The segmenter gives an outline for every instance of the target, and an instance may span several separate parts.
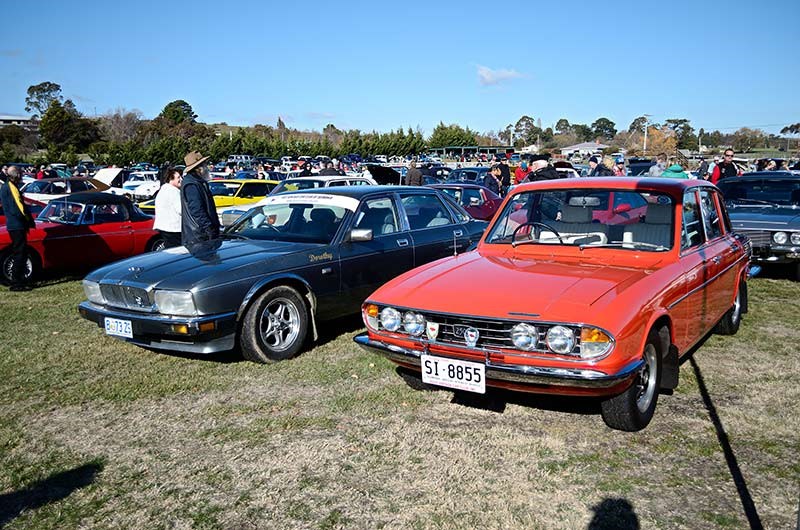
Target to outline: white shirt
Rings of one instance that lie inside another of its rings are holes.
[[[162,185],[155,199],[155,220],[152,228],[166,232],[181,233],[181,202],[180,189],[168,183]]]

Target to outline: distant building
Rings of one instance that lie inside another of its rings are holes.
[[[0,115],[0,128],[10,125],[16,125],[21,127],[27,130],[34,131],[38,129],[38,123],[29,118],[30,117],[11,115]]]
[[[582,156],[587,156],[605,149],[609,147],[608,145],[597,142],[585,142],[565,147],[560,150],[562,155],[567,156],[576,153]]]

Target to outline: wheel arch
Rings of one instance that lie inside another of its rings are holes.
[[[292,274],[278,276],[273,276],[263,279],[251,287],[245,296],[237,312],[237,334],[241,331],[242,321],[244,316],[249,308],[259,296],[273,287],[282,286],[290,287],[296,290],[305,302],[311,324],[311,328],[313,335],[313,340],[317,341],[318,337],[316,322],[316,315],[317,303],[316,298],[309,284],[302,277]]]
[[[155,243],[160,239],[164,239],[162,238],[164,237],[159,234],[154,234],[154,235],[150,237],[147,241],[145,245],[145,252],[151,252]]]
[[[647,337],[652,332],[658,333],[661,344],[662,366],[661,382],[660,388],[671,390],[676,388],[678,383],[680,365],[678,351],[672,339],[674,335],[673,321],[669,315],[665,313],[658,314],[648,328]]]

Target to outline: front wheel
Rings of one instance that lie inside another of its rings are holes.
[[[10,252],[5,252],[0,258],[0,262],[2,283],[6,285],[13,283],[12,280],[13,260]],[[23,273],[23,282],[28,283],[36,276],[37,270],[37,264],[30,250],[29,249]]]
[[[149,252],[158,252],[164,250],[166,247],[166,242],[163,237],[157,237],[150,243]]]
[[[737,333],[739,329],[741,321],[744,298],[747,286],[743,283],[740,284],[733,304],[723,317],[717,324],[713,331],[717,334],[724,335],[733,335]]]
[[[648,337],[642,357],[644,364],[629,388],[621,394],[605,400],[601,404],[601,411],[603,419],[610,428],[630,432],[639,431],[648,425],[654,414],[658,398],[662,369],[662,360],[661,341],[657,332],[651,331]]]
[[[259,296],[248,310],[243,321],[240,341],[243,356],[248,360],[260,363],[270,363],[294,357],[301,350],[307,335],[309,318],[307,309],[300,294],[290,287],[280,286],[271,289]]]

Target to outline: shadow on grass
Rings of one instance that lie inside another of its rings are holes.
[[[620,498],[605,498],[600,503],[590,509],[595,513],[586,530],[636,530],[640,529],[640,524],[637,516],[631,504],[628,500]]]
[[[24,489],[0,495],[0,529],[20,515],[23,511],[37,509],[50,503],[62,500],[77,490],[93,483],[97,475],[104,467],[99,463],[90,463],[67,471],[63,471],[52,475],[45,479],[34,483]]]
[[[691,365],[694,371],[702,399],[713,424],[728,467],[750,527],[752,530],[763,529],[763,526],[731,445],[729,439],[709,393],[699,366],[693,357],[689,357],[688,361]]]

